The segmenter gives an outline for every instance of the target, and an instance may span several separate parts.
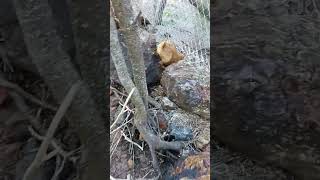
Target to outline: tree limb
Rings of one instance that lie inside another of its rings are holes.
[[[21,95],[25,98],[32,102],[41,106],[41,107],[55,111],[58,109],[52,105],[47,104],[39,100],[35,97],[22,89],[22,88],[17,85],[13,83],[8,81],[5,79],[0,75],[0,86],[2,86],[11,89],[15,91]]]
[[[34,179],[33,175],[38,169],[42,163],[42,161],[45,157],[46,156],[48,147],[59,124],[62,118],[71,104],[73,100],[81,85],[81,82],[77,82],[77,83],[73,85],[63,101],[57,112],[54,117],[47,131],[45,138],[40,146],[35,158],[25,173],[23,180],[32,180]]]
[[[128,19],[133,15],[131,6],[130,1],[126,0],[123,1],[115,0],[111,2],[115,11],[115,15],[119,18],[120,22],[119,24],[121,29],[124,29],[123,33],[125,38],[124,39],[125,43],[128,48],[128,56],[130,60],[131,64],[134,82],[138,91],[139,91],[142,98],[144,104],[147,109],[147,98],[148,94],[146,81],[146,77],[142,45],[138,35],[136,32],[138,25],[134,23],[134,19]]]

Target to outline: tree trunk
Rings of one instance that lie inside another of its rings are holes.
[[[103,118],[107,118],[107,113],[106,109],[109,96],[106,96],[106,88],[110,86],[106,76],[109,72],[109,65],[108,52],[109,54],[108,43],[109,33],[107,23],[109,23],[107,16],[107,1],[93,0],[77,0],[70,3],[71,16],[76,48],[77,51],[75,60],[79,67],[83,79],[88,84],[92,91],[97,93],[92,94],[96,102],[103,113]]]
[[[134,21],[133,12],[131,6],[130,1],[126,0],[120,2],[119,0],[115,0],[113,1],[112,1],[116,16],[119,18],[120,22],[120,28],[126,29],[123,32],[123,33],[125,37],[125,43],[128,48],[128,56],[131,62],[132,71],[134,80],[134,82],[142,98],[144,103],[147,108],[147,103],[146,98],[148,94],[146,80],[146,78],[144,60],[141,41],[140,40],[138,35],[136,31],[137,25],[138,24],[131,24],[130,22],[130,18],[127,17],[131,17],[132,22]]]

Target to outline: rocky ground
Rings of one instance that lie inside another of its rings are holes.
[[[206,77],[199,75],[193,67],[186,64],[182,61],[169,67],[162,73],[161,84],[153,88],[150,94],[161,106],[157,108],[153,107],[150,112],[156,117],[156,124],[159,129],[158,135],[167,138],[172,138],[186,140],[190,142],[180,155],[176,153],[164,151],[157,153],[161,163],[164,179],[179,179],[186,177],[193,179],[209,179],[210,164],[213,172],[213,179],[229,179],[231,180],[252,179],[256,180],[291,179],[291,176],[279,169],[259,164],[242,154],[234,152],[218,142],[214,139],[210,139],[210,125],[214,127],[214,119],[209,120],[209,103],[210,91]],[[120,141],[112,157],[111,176],[118,178],[126,178],[128,174],[141,178],[143,177],[148,178],[154,177],[150,154],[147,147],[142,151],[130,142],[126,141],[119,133],[115,139]],[[121,90],[121,86],[113,85],[118,88],[114,88],[111,97],[111,117],[116,114],[118,105],[127,98],[123,95],[127,94]],[[131,135],[132,140],[143,146],[138,136]],[[125,128],[120,128],[125,132],[129,131]],[[210,140],[212,148],[210,153]],[[133,128],[130,125],[128,129]],[[212,159],[210,163],[210,154]]]

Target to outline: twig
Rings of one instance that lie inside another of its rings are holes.
[[[160,108],[161,106],[159,103],[150,96],[148,96],[147,99],[150,104],[157,108]],[[111,91],[112,90],[117,94],[119,94],[126,97],[128,96],[124,93],[122,93],[122,92],[115,88],[110,86]]]
[[[57,158],[56,163],[56,167],[53,177],[52,176],[51,180],[57,180],[59,178],[59,174],[61,173],[63,169],[65,164],[66,159],[64,156],[62,162],[60,163],[61,160],[59,156],[55,157]]]
[[[118,134],[115,134],[113,137],[112,143],[110,149],[110,153],[111,151],[110,155],[110,159],[112,159],[113,155],[116,150],[118,145],[120,142],[122,136],[121,135],[119,139],[118,137],[118,139],[115,143],[115,137],[116,139]],[[117,133],[121,133],[119,130]]]
[[[58,144],[56,139],[54,138],[53,137],[51,142],[50,142],[51,144],[54,148],[55,149],[58,151],[56,152],[63,156],[66,157],[68,153],[69,152],[64,151]],[[33,128],[29,127],[28,128],[28,129],[32,136],[33,136],[37,139],[42,141],[46,138],[42,136],[36,132]],[[48,157],[47,157],[47,158],[51,159]]]
[[[147,99],[150,104],[157,108],[161,108],[161,106],[157,101],[152,98],[153,97],[148,96]]]
[[[32,180],[33,178],[33,174],[40,166],[43,159],[45,158],[47,150],[51,140],[52,139],[56,129],[58,126],[63,116],[71,104],[73,99],[79,89],[80,89],[81,83],[82,85],[81,81],[77,81],[71,88],[66,96],[62,102],[49,127],[46,134],[45,138],[41,144],[39,149],[34,160],[31,164],[26,171],[24,175],[23,180]]]
[[[123,95],[121,96],[126,96],[126,97],[128,96],[124,93],[115,88],[110,86],[110,89],[114,91],[114,92],[118,92],[116,93]]]
[[[37,98],[23,90],[23,89],[16,84],[13,83],[6,80],[2,77],[0,75],[0,86],[2,86],[11,89],[15,91],[19,94],[23,96],[25,98],[32,102],[41,106],[47,109],[49,109],[55,111],[57,110],[57,108],[51,105],[41,101],[37,99]]]
[[[53,150],[49,153],[43,158],[41,163],[43,163],[52,158],[59,155],[58,151],[59,150],[55,149]]]
[[[20,95],[13,91],[9,92],[9,94],[14,101],[16,105],[20,112],[24,114],[29,120],[31,124],[34,128],[39,129],[41,128],[41,126],[40,122],[39,122],[37,117],[32,117],[34,116],[30,115],[30,109],[26,104],[24,100]]]
[[[124,126],[131,122],[132,120],[131,119],[127,121],[112,131],[111,130],[110,135],[117,131]],[[126,117],[126,119],[127,119],[127,118]]]
[[[137,25],[138,25],[138,21],[141,17],[142,12],[140,10],[137,16],[136,16],[132,24],[131,23],[132,26]]]
[[[110,129],[112,129],[115,124],[116,124],[120,117],[124,112],[124,110],[128,103],[132,95],[135,90],[135,88],[133,88],[129,94],[121,110],[113,124],[110,126]]]
[[[138,144],[134,142],[129,138],[122,132],[121,131],[122,135],[123,137],[124,135],[125,140],[133,144],[134,145],[135,145],[142,151],[143,151],[143,147]]]

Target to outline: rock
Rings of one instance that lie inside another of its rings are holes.
[[[193,138],[192,129],[187,127],[175,125],[176,124],[172,124],[170,127],[170,131],[169,135],[173,136],[174,140],[177,141],[188,141],[192,139]]]
[[[206,119],[209,119],[210,115],[209,109],[210,95],[210,90],[209,73],[199,73],[195,67],[188,64],[183,61],[179,62],[171,65],[167,67],[163,73],[161,80],[161,84],[168,98],[176,104],[181,108],[187,111],[197,114]]]
[[[313,180],[320,179],[320,143],[318,139],[320,132],[319,128],[320,116],[319,110],[320,106],[320,46],[313,46],[319,43],[319,38],[314,38],[313,34],[318,33],[319,24],[312,11],[306,11],[295,7],[303,7],[303,2],[296,0],[285,3],[274,1],[251,0],[245,3],[241,3],[237,0],[227,0],[216,4],[213,11],[215,19],[214,35],[215,34],[212,66],[214,91],[213,97],[215,101],[214,118],[213,124],[215,129],[214,134],[216,138],[233,149],[250,155],[252,158],[284,168],[301,179]]]
[[[168,120],[165,115],[162,111],[157,111],[156,116],[157,119],[159,123],[159,128],[162,130],[166,130],[168,125]]]
[[[186,112],[178,109],[178,110],[171,111],[171,116],[168,124],[169,130],[175,129],[174,130],[171,134],[181,137],[183,139],[190,139],[190,138],[192,134],[192,139],[196,148],[201,149],[202,149],[207,145],[210,143],[210,122],[204,119],[197,115]]]
[[[208,147],[207,150],[198,154],[189,156],[187,157],[183,157],[177,161],[176,165],[174,167],[176,168],[172,168],[171,174],[167,177],[164,179],[186,179],[209,180],[210,178],[210,152]]]
[[[163,109],[166,110],[173,110],[177,108],[177,106],[171,101],[170,101],[168,97],[162,97],[161,101]]]
[[[197,140],[195,142],[195,147],[199,149],[203,149],[204,148],[208,145],[209,145],[210,141],[210,130],[209,125],[208,127],[204,127],[203,131],[200,131],[198,135],[197,136]]]

